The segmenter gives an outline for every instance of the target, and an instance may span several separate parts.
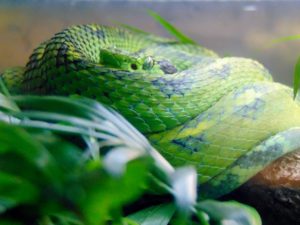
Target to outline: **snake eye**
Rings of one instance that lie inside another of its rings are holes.
[[[137,70],[137,64],[133,63],[132,65],[131,63],[131,69],[136,70]]]
[[[154,63],[154,59],[150,56],[148,56],[145,60],[143,65],[143,69],[145,70],[149,70],[153,67],[155,62]]]

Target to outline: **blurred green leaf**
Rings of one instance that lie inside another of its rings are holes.
[[[76,225],[84,225],[80,220],[70,213],[62,212],[58,212],[60,213],[53,214],[48,216],[44,218],[40,221],[39,225]]]
[[[294,100],[296,98],[298,90],[299,90],[300,84],[300,56],[297,60],[296,65],[295,63],[294,74],[293,90],[293,92]]]
[[[172,35],[177,38],[180,42],[188,44],[197,44],[195,41],[188,37],[171,24],[166,20],[163,18],[158,14],[151,10],[148,10],[148,14],[151,16],[160,24]]]
[[[21,203],[31,202],[35,200],[37,200],[36,199],[38,195],[38,190],[34,185],[27,181],[8,173],[0,172],[0,214],[4,212],[8,209],[12,207],[16,206]]]
[[[138,158],[144,156],[143,152],[138,151],[130,149],[123,147],[117,147],[107,153],[103,161],[103,163],[105,167],[112,175],[117,176],[122,176],[122,174],[123,174],[127,164],[131,161]]]
[[[0,93],[0,109],[3,110],[7,111],[8,110],[15,111],[19,111],[19,109],[16,104],[12,101],[11,101],[5,96]]]
[[[153,206],[142,210],[128,216],[131,220],[135,221],[140,225],[154,225],[152,224],[159,225],[167,225],[171,220],[175,212],[176,208],[173,204],[163,204],[161,205]]]
[[[208,225],[207,214],[212,220],[221,218],[235,221],[242,221],[255,213],[241,205],[221,205],[215,201],[216,206],[207,205],[208,209],[202,213],[201,202],[196,211],[194,207],[196,196],[196,177],[194,169],[179,169],[174,172],[174,168],[150,145],[146,138],[119,114],[95,101],[79,97],[67,98],[61,97],[19,96],[13,97],[0,95],[0,106],[7,116],[14,119],[1,118],[0,129],[0,202],[3,214],[7,208],[22,204],[25,209],[33,213],[40,225],[98,225],[110,223],[116,225],[156,224],[161,225],[170,223],[177,224],[187,223],[194,224],[189,218],[180,216],[180,212],[187,211],[195,213],[203,225]],[[170,193],[176,198],[176,204],[165,204],[151,207],[135,213],[126,218],[122,214],[122,208],[136,201],[145,191],[149,192],[153,191],[159,194]],[[24,217],[17,218],[21,221],[26,220],[26,213],[22,212]],[[11,191],[4,194],[8,186]],[[232,214],[235,209],[240,215]],[[213,207],[213,214],[208,210]],[[215,210],[218,206],[219,213]],[[221,213],[222,208],[225,212]]]
[[[148,172],[153,161],[146,157],[137,159],[128,163],[126,170],[122,177],[111,177],[107,174],[103,174],[99,177],[99,171],[96,170],[88,174],[86,174],[81,183],[84,183],[85,197],[80,203],[81,209],[84,214],[88,224],[100,224],[109,219],[118,219],[109,217],[113,211],[121,213],[122,206],[137,199],[143,192],[147,186]]]
[[[52,180],[53,183],[60,176],[60,172],[54,159],[44,147],[42,144],[32,138],[26,131],[21,128],[9,125],[10,124],[0,123],[0,153],[7,152],[13,152],[21,156],[22,158],[30,163],[40,170],[43,174]]]
[[[274,39],[272,42],[272,44],[274,44],[286,42],[291,41],[298,40],[300,39],[300,35],[290,35],[292,36],[287,36]]]
[[[188,217],[191,213],[195,204],[196,204],[197,194],[197,175],[196,170],[192,167],[183,167],[175,170],[175,171],[171,176],[172,190],[178,210],[182,217]]]
[[[176,216],[172,222],[173,225],[183,225],[188,223],[193,212],[195,212],[194,205],[195,207],[197,196],[197,174],[194,168],[190,166],[178,168],[171,174],[171,183],[172,187],[171,192],[174,198],[176,205],[177,211]]]
[[[195,214],[201,225],[210,225],[209,221],[209,217],[206,213],[201,210],[197,210],[195,213]]]
[[[244,205],[234,201],[224,202],[220,202],[213,200],[204,200],[197,204],[197,209],[202,210],[206,213],[207,213],[210,218],[210,221],[219,222],[221,225],[226,223],[227,225],[230,221],[233,223],[235,223],[239,225],[262,225],[262,223],[259,215],[255,209],[249,206]]]
[[[140,225],[138,223],[128,218],[123,218],[123,222],[122,220],[123,224],[124,225]]]

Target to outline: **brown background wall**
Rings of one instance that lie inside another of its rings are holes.
[[[151,9],[156,11],[191,37],[201,44],[222,54],[255,58],[264,64],[273,73],[275,80],[292,85],[293,68],[300,51],[300,40],[296,41],[271,45],[272,40],[283,36],[300,34],[300,2],[295,1],[249,2],[162,2],[116,2],[82,1],[76,1],[49,1],[42,3],[26,1],[21,4],[4,3],[0,1],[0,71],[7,67],[17,65],[24,65],[33,49],[40,43],[65,27],[70,25],[86,23],[113,24],[113,21],[119,21],[136,26],[142,29],[162,35],[167,35],[165,31],[147,15],[146,9]]]

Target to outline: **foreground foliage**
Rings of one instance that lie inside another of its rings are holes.
[[[228,221],[234,221],[238,224],[261,224],[259,216],[255,210],[247,206],[234,202],[223,203],[211,200],[197,202],[197,178],[195,170],[190,167],[179,168],[175,170],[148,142],[140,133],[118,114],[96,102],[82,98],[19,96],[12,97],[3,89],[0,99],[0,155],[0,209],[1,217],[0,224],[32,224],[49,225],[60,224],[64,225],[95,224],[154,224],[158,225],[171,224],[228,224]],[[162,200],[157,203],[139,206],[146,194]],[[172,197],[165,200],[168,195]]]

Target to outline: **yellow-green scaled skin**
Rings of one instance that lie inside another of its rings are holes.
[[[300,147],[300,103],[292,99],[292,91],[289,87],[273,82],[271,76],[265,68],[257,62],[250,59],[232,57],[220,58],[213,52],[197,45],[179,43],[173,40],[157,37],[149,34],[118,28],[113,28],[95,25],[83,25],[68,28],[42,44],[33,53],[25,68],[10,69],[3,73],[3,78],[11,90],[16,93],[31,94],[63,95],[78,94],[95,99],[112,107],[118,111],[143,133],[147,136],[153,145],[174,165],[192,164],[196,167],[199,175],[199,192],[202,197],[218,197],[235,189],[275,159]]]

